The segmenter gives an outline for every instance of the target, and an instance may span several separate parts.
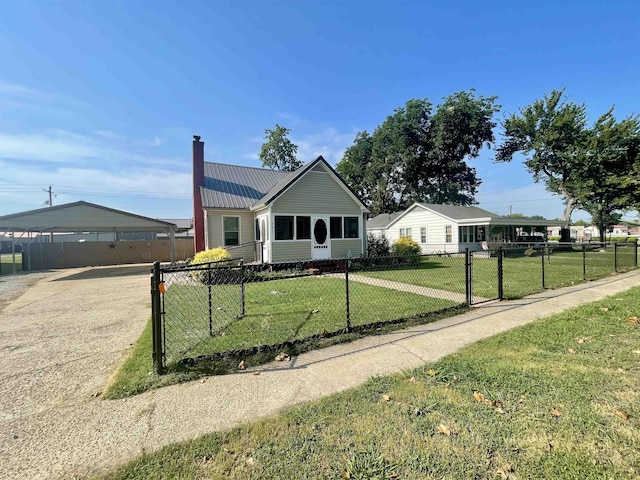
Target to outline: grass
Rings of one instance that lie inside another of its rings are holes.
[[[292,408],[282,414],[148,453],[103,477],[111,479],[209,478],[218,479],[285,478],[289,479],[362,478],[437,479],[446,478],[627,479],[640,477],[640,349],[640,325],[627,322],[628,317],[638,317],[639,288],[544,319],[482,341],[431,364],[400,374],[371,379],[363,386],[308,404]]]
[[[364,271],[357,274],[465,294],[465,260],[464,255],[449,257],[427,256],[420,265],[385,271]],[[542,290],[542,259],[538,254],[527,256],[508,256],[503,260],[504,295],[507,299],[519,298]],[[577,250],[555,252],[545,258],[545,288],[558,288],[583,282],[583,261],[582,252]],[[473,295],[489,298],[498,298],[498,284],[497,277],[498,265],[496,257],[485,257],[477,255],[473,259]],[[586,257],[586,278],[590,280],[606,277],[614,272],[614,256],[613,249],[607,249],[604,253],[597,251],[588,251]],[[619,263],[631,267],[633,263],[633,249],[620,247],[619,252]]]
[[[164,296],[164,305],[167,319],[165,329],[168,363],[180,358],[250,348],[263,345],[277,345],[303,339],[328,332],[336,332],[347,327],[345,279],[326,276],[309,277],[245,284],[245,313],[242,317],[241,285],[215,285],[211,287],[211,322],[209,315],[209,296],[208,287],[204,285],[170,285]],[[375,286],[351,283],[350,292],[350,316],[352,327],[411,317],[454,307],[460,303]]]
[[[0,254],[0,275],[13,273],[13,258],[12,254]],[[22,272],[22,253],[15,253],[15,261],[16,273]]]

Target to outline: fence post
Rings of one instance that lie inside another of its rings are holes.
[[[468,246],[465,250],[465,282],[466,300],[467,306],[472,306],[472,277],[471,254]]]
[[[637,268],[638,266],[638,245],[637,241],[632,243],[634,244],[634,267]]]
[[[244,317],[245,315],[245,301],[246,297],[245,292],[245,271],[244,260],[242,257],[240,260],[241,282],[241,316]]]
[[[617,248],[618,244],[617,242],[614,242],[614,272],[618,272],[617,252]]]
[[[544,262],[545,258],[545,248],[544,246],[541,250],[541,261],[542,259],[541,266],[541,272],[542,286],[542,290],[546,289],[545,288],[545,266]]]
[[[212,315],[213,311],[212,300],[212,269],[211,264],[208,264],[207,271],[207,277],[206,275],[207,280],[208,296],[208,306],[209,328],[210,336],[214,336],[213,329],[213,324]]]
[[[498,296],[499,300],[504,300],[503,272],[503,249],[501,245],[498,250]]]
[[[152,353],[154,370],[159,374],[163,373],[164,369],[162,342],[162,317],[160,293],[159,287],[160,285],[160,262],[156,260],[153,264],[151,276],[152,318]]]
[[[586,281],[587,279],[586,260],[586,244],[583,243],[582,246],[583,267],[583,281]]]
[[[349,279],[349,260],[347,259],[344,264],[345,264],[345,280],[346,302],[346,313],[347,331],[351,331],[350,305]]]

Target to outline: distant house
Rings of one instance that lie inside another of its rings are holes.
[[[391,244],[403,237],[409,237],[419,244],[423,253],[460,252],[468,248],[472,251],[481,250],[484,242],[509,241],[507,242],[528,241],[536,237],[544,240],[547,225],[553,225],[553,221],[527,218],[516,218],[504,217],[480,208],[472,206],[440,205],[435,204],[415,203],[404,211],[392,214],[381,214],[369,220],[367,224],[367,232],[377,236],[384,234]]]
[[[195,252],[219,246],[226,248],[234,257],[241,257],[248,262],[256,261],[266,263],[295,260],[334,258],[366,255],[365,217],[369,210],[328,163],[321,156],[293,172],[287,172],[217,163],[204,162],[204,144],[198,136],[194,136],[193,147],[194,227]]]

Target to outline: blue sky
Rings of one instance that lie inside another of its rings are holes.
[[[335,165],[358,131],[375,129],[393,110],[412,98],[429,98],[435,105],[452,92],[474,88],[480,96],[497,95],[502,108],[499,119],[556,88],[564,88],[572,101],[587,104],[591,122],[615,103],[617,118],[640,112],[640,5],[636,1],[430,2],[336,1],[313,2],[295,1],[42,1],[0,2],[0,215],[43,207],[49,195],[42,190],[53,185],[53,205],[84,200],[152,217],[191,218],[191,140],[194,133],[203,136],[206,160],[260,167],[257,156],[266,129],[279,124],[292,129],[290,139],[299,145],[299,157],[306,162],[321,154]],[[469,162],[483,181],[477,199],[482,207],[503,215],[512,212],[556,218],[562,214],[562,202],[533,181],[519,160],[509,164],[493,164],[491,150],[484,150],[481,158]],[[573,219],[589,218],[578,212]]]

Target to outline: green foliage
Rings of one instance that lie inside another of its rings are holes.
[[[419,244],[410,238],[406,237],[400,237],[393,245],[393,251],[394,255],[403,256],[417,256],[421,254],[421,250]]]
[[[399,477],[396,473],[399,465],[396,463],[392,463],[386,460],[386,458],[372,447],[371,448],[353,453],[349,455],[346,461],[346,465],[345,472],[348,474],[346,478],[357,480],[370,480],[374,479],[381,480],[390,480]]]
[[[302,162],[296,158],[298,146],[292,143],[287,137],[291,130],[276,124],[275,130],[265,129],[265,142],[261,147],[259,157],[264,167],[285,171],[293,171],[302,166]]]
[[[379,237],[369,233],[367,236],[367,253],[368,257],[375,257],[388,256],[390,252],[390,248],[389,241],[385,235],[383,234]]]
[[[474,197],[480,182],[475,175],[475,169],[469,167],[465,161],[477,157],[482,147],[494,141],[493,129],[495,124],[491,117],[500,109],[495,103],[496,97],[476,97],[474,90],[452,94],[434,109],[428,99],[412,99],[389,115],[371,136],[366,131],[358,133],[352,146],[347,149],[343,158],[336,167],[337,171],[352,187],[373,213],[400,211],[416,201],[465,205],[474,204]]]

